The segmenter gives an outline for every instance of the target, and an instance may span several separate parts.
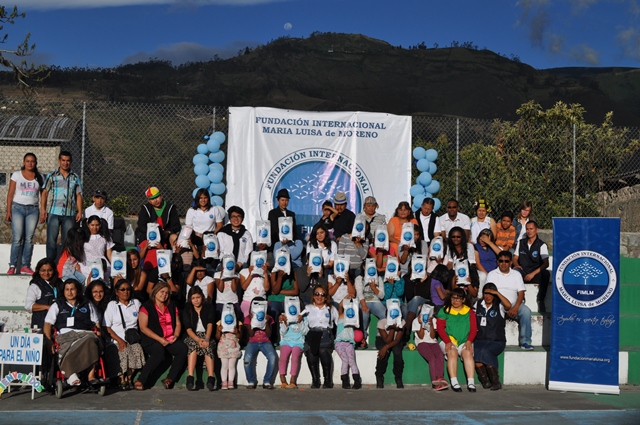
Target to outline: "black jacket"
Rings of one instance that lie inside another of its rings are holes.
[[[155,208],[149,203],[142,205],[142,206],[138,215],[138,220],[136,230],[136,243],[139,244],[147,238],[147,223],[156,223],[158,218]],[[161,233],[168,231],[173,234],[179,234],[181,229],[181,225],[176,207],[174,205],[164,201],[167,204],[161,216],[163,225],[160,226]]]

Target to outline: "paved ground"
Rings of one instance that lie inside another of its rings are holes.
[[[68,393],[60,400],[49,394],[37,394],[33,402],[28,391],[14,391],[10,394],[3,394],[0,404],[0,422],[14,425],[46,423],[50,425],[65,424],[145,424],[166,425],[212,423],[254,424],[306,422],[314,424],[367,423],[371,425],[403,422],[424,423],[436,421],[440,424],[501,424],[542,422],[546,425],[591,424],[640,424],[640,387],[624,386],[620,396],[554,392],[548,391],[543,386],[512,386],[497,392],[479,389],[477,393],[447,391],[436,393],[427,387],[409,386],[405,390],[365,388],[358,390],[344,390],[340,388],[329,390],[248,390],[187,392],[183,387],[170,390],[155,388],[143,392],[131,391],[110,391],[103,397],[93,394]]]

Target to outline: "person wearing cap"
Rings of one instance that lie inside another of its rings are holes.
[[[58,156],[59,168],[49,173],[45,178],[40,196],[41,200],[40,223],[47,222],[46,256],[54,261],[57,257],[57,240],[59,231],[62,230],[61,237],[61,245],[64,246],[68,232],[78,222],[82,219],[82,185],[80,177],[71,170],[72,154],[67,151],[61,151]],[[50,192],[52,196],[51,204],[47,209],[47,203]]]
[[[372,239],[375,232],[375,230],[378,226],[387,224],[385,215],[376,212],[378,205],[376,198],[372,196],[365,197],[363,212],[366,216],[366,220],[369,224],[370,228],[368,236],[369,239]]]
[[[288,190],[285,188],[278,190],[276,197],[277,203],[278,205],[268,213],[268,220],[270,221],[271,231],[271,247],[272,249],[279,240],[279,236],[278,217],[292,217],[293,223],[293,241],[297,240],[297,229],[295,213],[287,209],[289,203],[290,197]]]
[[[144,258],[143,267],[146,270],[149,281],[154,282],[158,280],[153,278],[157,275],[157,264],[156,249],[170,248],[174,246],[181,228],[181,225],[176,207],[172,204],[165,201],[157,187],[149,187],[145,192],[148,202],[142,206],[138,214],[138,220],[136,230],[136,241],[140,249],[141,255]],[[147,223],[156,223],[159,225],[161,236],[160,246],[149,247],[147,239]],[[148,272],[155,270],[155,275]]]
[[[94,203],[90,206],[85,209],[84,214],[84,218],[88,218],[95,215],[107,222],[108,228],[111,231],[113,231],[114,225],[114,214],[112,210],[105,205],[108,197],[107,192],[103,189],[97,189],[93,194],[92,199]]]
[[[334,197],[334,207],[338,213],[333,222],[334,237],[338,242],[342,235],[351,233],[355,220],[355,215],[351,210],[347,209],[348,198],[344,192],[337,192]]]
[[[440,218],[433,212],[435,201],[431,198],[425,198],[422,202],[420,210],[417,214],[418,227],[421,234],[421,239],[429,243],[432,239],[441,235],[441,230],[442,226],[440,222]]]

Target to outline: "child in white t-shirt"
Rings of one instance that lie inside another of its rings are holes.
[[[426,360],[429,365],[430,375],[432,382],[432,388],[436,391],[441,391],[449,388],[448,382],[444,378],[444,356],[437,339],[436,324],[436,318],[431,316],[429,325],[426,329],[423,325],[422,315],[419,313],[412,323],[412,330],[414,333],[414,340],[418,351],[422,357]]]

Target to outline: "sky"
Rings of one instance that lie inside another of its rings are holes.
[[[307,37],[313,32],[357,33],[385,41],[395,46],[409,47],[424,42],[427,47],[449,47],[453,41],[466,42],[509,56],[518,56],[521,61],[539,69],[573,66],[602,67],[640,67],[640,0],[394,0],[67,0],[15,0],[11,3],[2,2],[7,7],[17,6],[27,16],[11,25],[5,23],[0,35],[9,34],[2,49],[13,51],[29,32],[36,49],[29,62],[67,67],[109,68],[156,58],[178,64],[212,59],[216,54],[224,59],[237,55],[240,49],[262,45],[282,36]]]

